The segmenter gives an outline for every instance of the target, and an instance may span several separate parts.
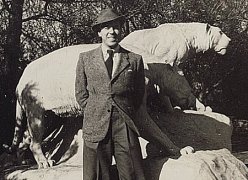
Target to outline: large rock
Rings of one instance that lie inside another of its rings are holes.
[[[220,150],[208,151],[199,151],[193,154],[182,156],[178,160],[170,159],[163,165],[159,180],[219,180],[248,180],[248,170],[246,166],[240,161],[233,156],[229,151],[225,149]]]

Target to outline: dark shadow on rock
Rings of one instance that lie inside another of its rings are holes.
[[[185,113],[181,111],[176,111],[169,113],[158,113],[154,112],[150,112],[151,116],[160,128],[178,147],[182,148],[186,146],[192,146],[196,150],[215,150],[225,148],[231,150],[231,143],[232,127],[222,122],[220,122],[213,118],[205,115],[197,114],[191,114]],[[157,150],[158,153],[161,153],[161,150]]]
[[[42,147],[43,151],[48,153],[51,154],[55,151],[56,147],[57,149],[55,154],[53,154],[52,159],[56,161],[57,163],[69,148],[73,140],[75,135],[77,134],[78,130],[82,128],[82,117],[60,117],[51,111],[47,111],[45,119],[46,123],[46,128],[45,137],[49,136],[44,142],[43,140]]]
[[[45,132],[43,138],[42,147],[42,151],[53,160],[54,160],[56,164],[70,147],[75,135],[77,134],[78,130],[82,128],[82,117],[60,117],[51,111],[47,111],[44,118],[45,124]],[[0,156],[0,160],[2,159],[1,163],[0,168],[5,169],[9,169],[10,171],[16,166],[21,166],[21,167],[25,164],[30,167],[32,166],[37,168],[37,165],[35,161],[32,153],[29,148],[29,144],[25,144],[26,148],[22,148],[17,150],[17,154],[7,154],[5,153]],[[63,161],[65,161],[74,155],[75,152],[70,151],[71,154]]]
[[[148,66],[148,71],[146,68],[145,72],[145,76],[149,79],[148,90],[148,103],[152,102],[156,105],[160,104],[161,105],[165,105],[163,104],[165,96],[168,96],[173,106],[179,106],[183,109],[195,108],[195,98],[193,94],[192,93],[193,91],[188,82],[186,78],[178,73],[179,68],[170,66],[169,64],[157,63],[149,63]],[[154,94],[154,90],[158,91],[160,92],[156,94],[157,98],[155,99],[159,101],[160,102],[149,101],[150,95]],[[157,88],[153,88],[157,86],[159,87]]]
[[[158,156],[160,157],[153,157],[151,158],[149,157],[143,160],[143,164],[145,176],[147,180],[159,180],[160,173],[164,164],[168,159],[168,157]]]
[[[70,159],[77,152],[71,150],[71,144],[74,139],[74,137],[78,132],[78,130],[82,128],[82,117],[75,118],[69,117],[70,118],[63,117],[63,118],[56,115],[52,111],[46,112],[44,120],[46,121],[46,128],[44,136],[45,140],[42,143],[42,149],[45,155],[51,156],[51,159],[55,161],[56,168],[61,162],[57,162],[64,156],[66,152],[70,149],[70,154],[64,158],[63,157],[63,162],[64,162]],[[11,173],[15,171],[19,170],[23,173],[32,170],[37,170],[37,165],[34,160],[33,155],[29,148],[24,150],[19,148],[17,157],[16,154],[11,155],[7,154],[3,154],[0,156],[0,160],[5,162],[4,166],[0,167],[0,179],[5,179]],[[20,178],[19,176],[18,174],[18,178]],[[78,149],[78,147],[75,148]]]

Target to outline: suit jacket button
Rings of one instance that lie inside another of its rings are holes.
[[[107,112],[112,112],[109,110],[107,110]]]

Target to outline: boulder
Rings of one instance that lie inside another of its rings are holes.
[[[160,180],[219,180],[247,180],[248,176],[248,170],[246,166],[239,160],[234,157],[227,149],[220,149],[222,150],[204,151],[199,151],[193,154],[186,155],[182,156],[178,159],[169,159],[163,166],[160,175]]]

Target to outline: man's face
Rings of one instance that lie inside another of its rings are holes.
[[[109,22],[103,25],[102,26],[100,32],[98,32],[99,37],[103,38],[102,39],[102,43],[103,43],[107,46],[111,48],[115,48],[118,44],[120,40],[121,32],[121,26],[119,21],[111,21],[113,22]]]

